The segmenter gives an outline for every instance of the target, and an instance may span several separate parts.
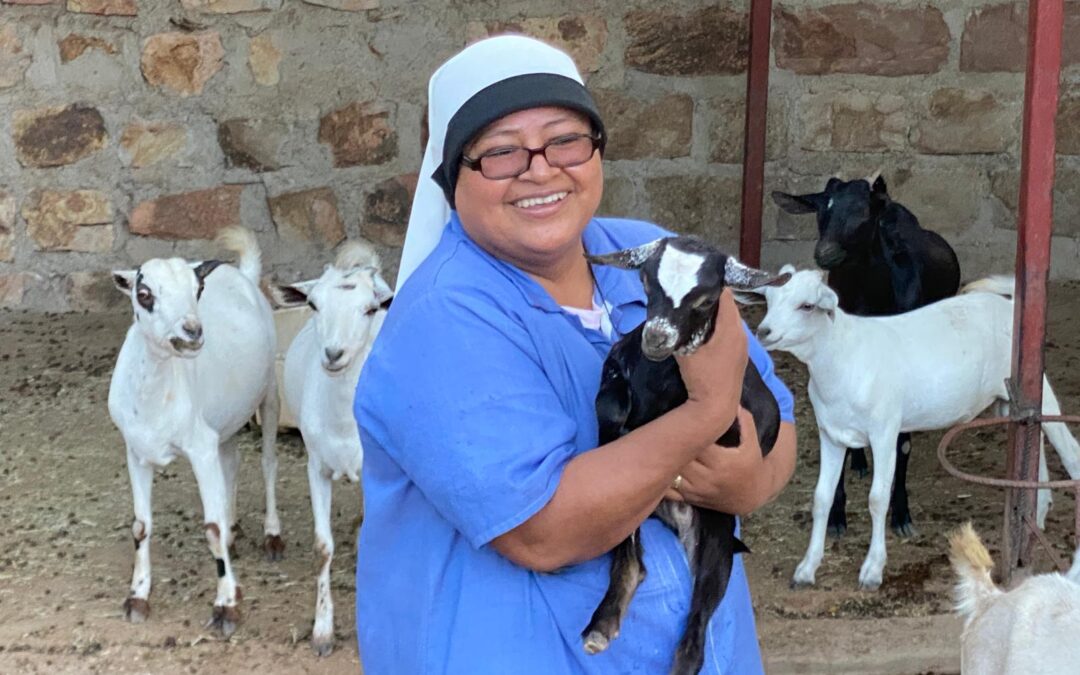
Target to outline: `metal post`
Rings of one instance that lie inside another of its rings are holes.
[[[741,223],[739,256],[741,261],[755,267],[760,265],[762,238],[761,231],[766,133],[772,0],[751,0],[749,24],[749,60],[747,76],[747,90],[745,106],[743,167],[741,205]]]
[[[1013,415],[1028,416],[1041,412],[1046,310],[1046,289],[1050,258],[1055,142],[1055,119],[1058,102],[1064,0],[1031,0],[1029,4],[1027,68],[1025,86],[1018,234],[1012,370]],[[1017,568],[1030,568],[1035,540],[1028,524],[1034,523],[1037,491],[1010,489],[1006,496],[1006,526],[1003,536],[1002,582],[1009,585]],[[1033,480],[1038,478],[1040,426],[1035,419],[1010,424],[1010,451],[1007,464],[1008,477],[1021,480]]]

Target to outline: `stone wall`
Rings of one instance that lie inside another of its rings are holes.
[[[570,49],[595,92],[610,129],[604,212],[645,218],[735,247],[738,222],[747,4],[684,0],[150,0],[0,0],[0,306],[60,310],[99,309],[125,302],[110,286],[107,271],[168,254],[197,258],[215,253],[208,240],[221,227],[239,222],[256,231],[272,274],[288,281],[316,273],[342,238],[365,236],[382,248],[392,277],[421,157],[427,76],[442,60],[476,37],[511,29],[537,35]],[[776,0],[774,11],[766,190],[815,191],[830,174],[858,178],[881,168],[895,196],[956,245],[967,277],[1013,265],[1027,5],[969,0],[882,0],[871,4]],[[1067,2],[1052,275],[1080,278],[1080,42],[1070,39],[1080,24],[1080,2]],[[813,218],[782,215],[766,203],[765,264],[808,263],[815,233]]]

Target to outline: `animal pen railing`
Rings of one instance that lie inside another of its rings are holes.
[[[1080,480],[1037,482],[1042,421],[1080,422],[1080,416],[1041,416],[1048,273],[1049,269],[1055,150],[1055,118],[1058,104],[1064,0],[1029,0],[1029,10],[1017,244],[1012,373],[1009,384],[1011,416],[979,420],[952,428],[942,440],[937,453],[944,467],[956,477],[981,484],[1007,488],[1000,575],[1007,586],[1018,568],[1031,569],[1036,538],[1060,567],[1061,562],[1034,523],[1036,488],[1074,488],[1077,492],[1076,535],[1080,539]],[[760,265],[762,203],[772,0],[751,0],[748,74],[746,100],[740,246],[740,258],[749,265]],[[1009,423],[1008,479],[985,478],[959,471],[946,459],[945,450],[956,435],[966,429]]]

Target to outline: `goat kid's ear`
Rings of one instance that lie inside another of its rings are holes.
[[[733,290],[732,292],[736,302],[742,305],[758,305],[767,303],[767,298],[763,290]]]
[[[790,277],[790,276],[795,274],[796,270],[795,266],[791,264],[784,264],[779,271],[779,274],[783,275],[786,274]]]
[[[306,292],[295,286],[273,284],[269,286],[273,303],[277,306],[285,308],[305,305],[308,300],[308,296]]]
[[[377,271],[372,271],[372,285],[376,301],[380,306],[393,297],[393,291],[382,277]]]
[[[773,274],[769,272],[747,266],[743,264],[733,257],[727,257],[724,266],[724,283],[734,291],[750,290],[768,286],[778,286],[784,284],[790,278],[790,274]]]
[[[194,264],[192,264],[193,271],[197,279],[201,282],[205,281],[206,277],[215,269],[224,262],[220,260],[213,259]]]
[[[661,244],[666,240],[662,238],[637,247],[605,254],[594,255],[586,254],[586,259],[592,264],[611,266],[627,270],[639,268],[660,249]]]
[[[137,273],[137,270],[115,270],[111,272],[114,285],[118,290],[128,296],[134,287]]]
[[[795,214],[815,213],[825,202],[823,193],[813,193],[801,195],[794,195],[774,190],[771,194],[773,201],[783,210],[788,213]]]
[[[887,187],[884,178],[878,173],[871,185],[871,193],[878,196],[887,196]]]
[[[822,286],[819,292],[819,296],[817,306],[821,309],[826,312],[830,319],[834,318],[835,311],[838,305],[838,296],[832,289],[826,286]]]

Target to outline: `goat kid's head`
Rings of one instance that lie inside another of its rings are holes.
[[[718,251],[696,237],[683,236],[660,239],[638,247],[601,255],[586,256],[591,263],[638,270],[647,296],[647,316],[642,335],[642,350],[646,357],[655,361],[663,360],[674,353],[691,354],[712,336],[719,297],[725,285],[739,291],[781,282],[780,276],[746,266],[734,258]]]
[[[880,216],[882,210],[889,200],[884,179],[877,173],[865,179],[858,179],[846,182],[836,178],[829,179],[823,192],[795,195],[774,191],[772,197],[775,203],[786,212],[794,214],[817,213],[819,237],[814,254],[816,264],[823,269],[829,270],[840,266],[851,253],[864,250],[869,246],[873,233],[873,224]]]
[[[368,245],[349,241],[341,250],[334,265],[327,265],[320,279],[273,287],[274,298],[278,305],[288,307],[306,304],[315,312],[314,320],[322,367],[330,375],[343,373],[355,360],[359,352],[370,342],[375,325],[374,318],[379,309],[392,298],[393,292],[381,276],[379,257]]]
[[[130,297],[137,326],[153,349],[162,355],[189,358],[197,356],[204,343],[203,328],[198,312],[198,301],[203,291],[205,279],[222,261],[216,260],[191,263],[179,258],[149,260],[135,270],[117,270],[112,272],[114,286]]]
[[[838,296],[826,283],[824,272],[816,270],[795,271],[794,266],[786,265],[781,270],[781,274],[787,274],[786,281],[778,285],[754,290],[754,294],[767,301],[768,309],[757,330],[758,341],[767,349],[789,351],[808,341],[826,324],[833,321],[838,304]],[[749,299],[743,294],[740,300],[749,304]]]

